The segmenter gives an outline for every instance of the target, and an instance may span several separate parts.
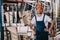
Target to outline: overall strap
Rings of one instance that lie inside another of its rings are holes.
[[[35,16],[35,21],[37,21],[36,14]]]
[[[44,22],[45,15],[44,13],[43,20]]]

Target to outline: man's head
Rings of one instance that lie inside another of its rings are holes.
[[[36,10],[38,14],[42,14],[43,10],[43,6],[41,4],[37,4],[36,6]]]

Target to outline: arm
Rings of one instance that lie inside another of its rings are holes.
[[[51,23],[50,27],[48,31],[49,31],[49,34],[54,33],[52,31],[54,30],[52,29],[54,26],[54,21],[52,20],[49,22]]]
[[[31,22],[30,24],[30,29],[33,30],[33,26],[34,26]]]
[[[51,24],[49,30],[51,30],[54,26],[54,21],[52,19],[50,22]]]
[[[49,29],[47,28],[44,30],[47,31],[49,32],[50,29],[51,31],[54,26],[54,22],[48,15],[47,17],[46,15],[45,20],[50,23],[50,24],[49,28],[50,27]]]
[[[35,19],[34,16],[30,22],[30,29],[32,30],[35,23]]]
[[[30,23],[30,29],[31,29],[33,34],[35,35],[36,33],[33,27],[34,27],[35,23],[35,18],[33,18]]]
[[[34,25],[31,23],[30,24],[30,28],[32,31],[33,35],[37,34],[36,33],[34,29],[33,28]]]

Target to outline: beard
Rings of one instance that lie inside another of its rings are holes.
[[[42,14],[43,10],[38,10],[37,12],[38,14]]]
[[[38,13],[41,14],[42,14],[42,12]]]
[[[38,12],[38,14],[42,14],[42,12]]]

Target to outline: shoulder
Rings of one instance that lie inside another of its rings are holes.
[[[52,20],[48,15],[45,15],[45,20],[49,22]]]
[[[35,16],[31,19],[34,20],[35,20]]]
[[[45,14],[45,18],[49,18],[51,17]]]

